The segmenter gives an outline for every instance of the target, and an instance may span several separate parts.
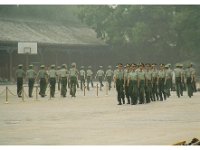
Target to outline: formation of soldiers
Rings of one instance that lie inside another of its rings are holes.
[[[147,63],[145,64],[141,63],[137,65],[138,64],[128,64],[124,67],[120,62],[117,67],[118,67],[114,72],[114,82],[116,85],[118,105],[125,104],[125,97],[127,100],[127,104],[135,105],[139,103],[140,104],[149,103],[152,101],[161,101],[165,100],[171,96],[170,92],[173,88],[173,77],[175,80],[175,89],[178,97],[183,96],[183,91],[187,89],[188,95],[191,98],[196,90],[196,72],[192,64],[188,64],[187,68],[184,70],[182,64],[178,63],[177,62],[176,67],[173,71],[170,67],[172,66],[169,64],[160,64],[158,68],[156,63],[152,64]]]
[[[90,83],[93,88],[93,75],[99,82],[100,90],[102,90],[104,79],[108,84],[108,89],[111,90],[111,84],[114,80],[114,86],[117,91],[117,95],[118,105],[125,104],[125,99],[127,99],[127,104],[132,104],[132,105],[148,103],[159,100],[162,101],[166,99],[171,96],[170,92],[173,88],[173,84],[172,81],[174,76],[175,82],[175,89],[178,97],[183,96],[183,91],[186,90],[188,91],[188,96],[191,98],[196,90],[195,82],[196,80],[196,72],[192,64],[188,64],[187,68],[183,70],[183,65],[178,63],[177,62],[176,67],[173,71],[170,64],[160,64],[158,67],[157,64],[150,64],[148,63],[144,65],[143,63],[135,64],[127,64],[124,66],[120,63],[116,66],[117,68],[113,71],[110,65],[107,68],[106,72],[104,72],[103,67],[99,65],[99,71],[98,69],[95,76],[93,72],[91,66],[86,67],[81,66],[79,72],[77,68],[76,63],[72,63],[70,68],[68,69],[66,63],[56,68],[53,64],[48,71],[43,64],[40,67],[40,69],[37,74],[33,68],[33,65],[29,65],[29,69],[25,72],[23,69],[23,65],[18,65],[18,69],[16,70],[17,86],[17,93],[20,98],[22,94],[23,79],[26,78],[28,82],[29,92],[29,97],[32,97],[33,89],[35,82],[39,82],[40,90],[39,94],[43,97],[47,96],[46,95],[46,90],[49,84],[50,89],[50,93],[51,97],[55,97],[56,83],[58,84],[58,89],[62,97],[66,97],[67,89],[67,85],[70,90],[71,97],[76,97],[76,87],[79,87],[78,79],[80,82],[80,88],[82,91],[85,86],[89,92],[90,88]]]

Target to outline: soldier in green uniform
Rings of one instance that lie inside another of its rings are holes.
[[[61,95],[62,97],[66,97],[67,89],[67,78],[68,72],[66,68],[66,64],[62,64],[62,67],[60,71],[61,85]]]
[[[77,97],[75,96],[76,92],[76,88],[77,82],[78,71],[76,67],[76,65],[77,64],[73,63],[70,65],[72,66],[69,71],[69,75],[70,85],[70,95],[73,97]]]
[[[156,65],[158,64],[154,63],[152,65],[152,95],[153,101],[155,101],[159,99],[158,94],[158,83],[157,85],[158,77],[158,71],[156,67]]]
[[[180,67],[180,64],[176,64],[176,68],[174,69],[175,77],[176,91],[178,97],[180,97],[181,91],[182,76],[182,75]]]
[[[89,92],[89,83],[91,83],[92,88],[93,86],[93,74],[92,67],[90,66],[88,66],[88,68],[86,72],[87,78],[87,89]]]
[[[125,95],[127,99],[127,104],[130,104],[130,94],[129,93],[130,89],[129,91],[128,80],[128,76],[130,69],[130,64],[126,64],[124,71],[124,84],[125,88],[124,86],[125,90]]]
[[[56,81],[57,73],[55,69],[55,65],[51,65],[51,69],[49,71],[49,77],[50,89],[50,93],[51,97],[54,97],[55,93],[55,89]]]
[[[180,87],[181,91],[181,96],[183,96],[183,91],[187,90],[185,88],[185,82],[184,84],[185,76],[185,72],[183,68],[183,64],[180,64],[179,66],[181,70],[182,78],[181,87],[180,85],[181,89]]]
[[[80,79],[81,89],[82,91],[84,86],[85,88],[85,78],[86,74],[84,68],[84,66],[81,66],[80,73]]]
[[[109,64],[107,71],[106,69],[105,78],[107,80],[108,84],[109,90],[111,90],[111,85],[113,73],[114,72],[110,69],[112,68]]]
[[[169,68],[169,67],[168,63],[166,66],[165,64],[165,74],[164,89],[165,93],[167,97],[170,97],[171,93],[170,95],[171,81],[172,76],[171,71]]]
[[[60,69],[61,69],[59,65],[57,68],[57,72],[56,70],[57,74],[57,79],[58,87],[58,91],[60,91],[61,78]]]
[[[193,96],[193,92],[197,92],[196,83],[196,71],[193,67],[193,63],[190,64],[190,68],[192,75],[192,87],[193,91],[192,94]]]
[[[98,78],[98,80],[100,84],[100,90],[102,90],[102,88],[104,85],[103,84],[103,80],[104,72],[102,68],[104,67],[100,66],[99,65],[99,69],[96,74],[95,78]]]
[[[152,98],[151,95],[152,97],[152,73],[150,69],[150,64],[148,63],[146,64],[145,79],[145,91],[146,99],[146,103],[150,103],[150,102]]]
[[[131,105],[135,105],[137,104],[138,94],[138,75],[136,71],[136,64],[133,63],[130,68],[130,71],[128,75],[128,83],[127,83],[129,88],[129,92],[131,99]]]
[[[18,68],[15,73],[17,81],[17,93],[18,97],[23,97],[21,96],[22,92],[23,84],[23,79],[25,76],[25,71],[22,69],[23,65],[21,64],[17,66],[19,67]]]
[[[190,69],[190,65],[188,65],[186,70],[185,71],[186,78],[187,92],[189,97],[191,98],[192,94],[193,95],[192,91],[193,93],[192,86],[192,71]]]
[[[139,104],[144,104],[145,102],[144,103],[145,97],[144,99],[145,89],[145,73],[143,69],[144,69],[144,65],[145,64],[141,63],[139,65],[139,70],[137,71],[138,75],[138,88],[139,100]]]
[[[116,86],[117,93],[118,105],[122,105],[122,101],[124,105],[125,104],[124,95],[124,76],[123,67],[121,63],[118,64],[118,69],[116,71],[114,75],[114,83]]]
[[[163,101],[163,96],[165,101],[166,99],[166,95],[164,89],[165,75],[164,64],[160,64],[160,68],[158,72],[158,82],[157,80],[158,84],[159,93],[160,101]]]
[[[45,67],[46,66],[42,65],[39,67],[41,68],[38,73],[37,75],[37,79],[41,80],[40,81],[40,90],[39,95],[40,93],[41,97],[45,97],[46,96],[45,91],[46,93],[46,88],[47,82],[48,78],[47,80],[48,75],[46,69],[45,71]]]
[[[29,92],[29,97],[32,97],[33,88],[34,86],[35,80],[37,73],[34,71],[33,66],[34,65],[29,65],[29,68],[26,73],[26,76],[28,80],[28,85],[29,89],[28,94]]]

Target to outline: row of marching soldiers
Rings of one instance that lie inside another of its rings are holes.
[[[149,103],[152,101],[162,101],[166,99],[171,96],[170,92],[173,87],[173,77],[175,80],[175,89],[178,97],[183,96],[184,84],[187,88],[187,92],[189,97],[193,96],[193,92],[196,92],[196,88],[195,84],[196,78],[196,74],[195,70],[192,66],[192,64],[188,64],[187,68],[184,70],[182,64],[177,63],[175,68],[173,71],[170,67],[170,64],[160,64],[158,69],[156,64],[148,64],[150,63],[145,64],[141,63],[137,65],[133,63],[134,64],[127,64],[123,70],[123,65],[119,62],[118,67],[114,72],[114,81],[118,95],[117,94],[118,105],[125,104],[125,96],[127,100],[127,104],[135,105],[139,103],[140,104]]]

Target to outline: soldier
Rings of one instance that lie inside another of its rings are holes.
[[[110,69],[112,68],[109,64],[108,69],[106,72],[105,77],[106,81],[107,80],[109,88],[110,91],[111,89],[111,85],[113,73],[114,72]]]
[[[164,64],[160,64],[160,68],[158,72],[158,81],[157,81],[159,93],[160,99],[160,101],[163,101],[163,96],[165,101],[166,99],[166,95],[164,89],[165,75]]]
[[[81,89],[82,91],[84,86],[85,88],[85,73],[84,66],[81,66],[80,75],[80,79]]]
[[[158,96],[158,83],[157,85],[158,77],[158,71],[156,67],[156,65],[158,64],[154,63],[152,65],[152,95],[153,101],[155,101],[159,99]]]
[[[138,75],[136,71],[136,64],[133,63],[130,68],[130,71],[128,75],[128,83],[127,83],[129,88],[129,92],[131,99],[131,105],[135,105],[137,104],[138,92]]]
[[[66,68],[67,68],[66,65],[67,64],[62,64],[62,69],[60,70],[61,84],[61,95],[62,97],[66,97],[67,87],[67,76],[68,72]]]
[[[55,65],[51,65],[51,69],[49,71],[49,77],[50,89],[50,93],[51,97],[54,97],[55,93],[55,89],[56,81],[57,74],[55,69]]]
[[[23,82],[23,78],[25,77],[25,73],[23,69],[22,70],[23,65],[21,64],[17,66],[19,67],[18,68],[15,73],[17,81],[17,93],[18,97],[22,97],[21,94],[22,94]]]
[[[127,85],[128,81],[128,76],[130,69],[130,64],[126,64],[124,71],[124,83],[125,89],[125,93],[127,100],[127,104],[130,104],[130,97],[129,90],[130,92],[129,88],[128,83]]]
[[[139,100],[139,104],[144,104],[144,100],[145,86],[145,73],[143,69],[144,69],[144,65],[145,64],[141,63],[139,65],[139,70],[137,71],[138,75],[138,86]]]
[[[190,65],[188,65],[186,71],[185,69],[186,81],[187,88],[188,96],[191,98],[193,90],[192,89],[192,71],[190,69]]]
[[[182,75],[180,67],[180,63],[179,65],[177,62],[176,67],[174,70],[175,76],[176,91],[178,97],[180,97],[181,91],[182,76]]]
[[[47,80],[48,75],[45,69],[45,67],[46,66],[42,65],[39,67],[41,68],[38,73],[37,76],[37,81],[39,77],[40,83],[40,90],[39,95],[40,93],[41,97],[45,97],[46,96],[45,91],[46,93],[46,88],[47,82],[48,78]]]
[[[184,84],[185,78],[185,72],[183,68],[183,64],[179,64],[181,65],[179,66],[181,71],[182,77],[181,87],[180,85],[181,89],[180,87],[181,90],[181,96],[183,96],[183,91],[186,90],[185,83]]]
[[[118,65],[118,69],[115,73],[114,76],[114,84],[116,84],[117,96],[118,101],[118,105],[122,105],[122,103],[123,101],[123,104],[125,104],[124,95],[124,75],[123,68],[121,63],[119,63]],[[122,102],[120,101],[122,100]]]
[[[97,78],[97,76],[100,84],[100,89],[101,91],[103,86],[104,86],[102,82],[103,82],[103,80],[104,72],[102,68],[104,67],[100,66],[99,65],[99,69],[96,74],[95,78]]]
[[[196,83],[196,71],[193,67],[193,63],[190,64],[190,68],[192,75],[192,87],[193,91],[192,94],[193,96],[193,92],[197,92]]]
[[[77,97],[75,96],[76,92],[76,88],[77,82],[78,71],[76,67],[76,65],[77,64],[73,63],[70,65],[72,66],[69,71],[70,86],[70,95],[73,97]]]
[[[169,67],[169,64],[168,64],[166,65],[165,66],[165,74],[164,89],[165,93],[167,97],[170,97],[171,93],[170,95],[170,91],[171,85],[172,75],[171,71]]]
[[[35,80],[37,74],[33,69],[33,65],[29,65],[29,69],[27,70],[26,74],[28,81],[28,85],[29,89],[28,94],[29,92],[29,97],[32,97],[32,94]]]
[[[146,103],[150,103],[150,102],[152,98],[151,95],[152,97],[152,73],[150,69],[150,64],[148,63],[146,64],[145,79],[145,91],[146,99]]]
[[[59,65],[57,68],[57,72],[56,70],[57,74],[57,79],[58,87],[58,91],[60,91],[61,77],[60,69],[61,69]]]
[[[91,83],[92,88],[93,86],[93,71],[91,69],[93,68],[90,66],[89,65],[86,73],[87,73],[87,89],[89,92],[89,83]]]

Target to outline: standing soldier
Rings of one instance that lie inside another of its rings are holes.
[[[17,81],[17,93],[18,97],[23,97],[21,96],[22,92],[23,84],[23,79],[25,76],[25,71],[22,69],[23,65],[21,64],[17,66],[19,67],[18,68],[15,73]]]
[[[82,91],[84,86],[85,88],[85,73],[84,66],[81,66],[80,75],[80,79],[81,89]]]
[[[77,82],[78,71],[76,67],[76,65],[77,64],[73,63],[70,65],[72,66],[69,71],[69,75],[70,85],[70,95],[73,97],[77,97],[75,96],[76,92],[76,88]]]
[[[127,104],[130,104],[130,96],[129,91],[128,80],[128,76],[130,69],[130,64],[126,64],[125,68],[126,66],[126,69],[124,69],[124,84],[125,88],[124,86],[125,90],[125,94],[127,99]]]
[[[127,83],[129,88],[129,92],[131,99],[131,105],[135,105],[137,104],[138,92],[138,75],[136,71],[135,72],[136,68],[136,64],[132,64],[130,70],[128,77],[128,83]]]
[[[33,65],[29,65],[29,69],[27,70],[26,74],[28,81],[28,85],[29,89],[28,94],[29,92],[29,97],[32,97],[32,94],[35,80],[37,74],[33,69]]]
[[[192,71],[190,69],[190,65],[188,65],[186,70],[185,71],[186,78],[186,82],[188,94],[189,97],[191,98],[193,90],[192,92]]]
[[[106,81],[107,80],[109,88],[110,91],[111,89],[111,85],[113,73],[114,72],[110,69],[112,68],[109,64],[108,69],[106,72],[105,77]]]
[[[145,91],[146,99],[146,103],[150,103],[150,102],[152,98],[151,95],[152,97],[152,73],[150,69],[150,65],[148,62],[146,65],[145,80]]]
[[[141,63],[139,65],[139,70],[137,71],[138,75],[138,86],[139,100],[139,104],[144,104],[144,100],[145,86],[145,73],[143,69],[144,69],[144,65],[145,64]]]
[[[182,77],[181,88],[181,96],[183,96],[183,91],[185,90],[185,86],[184,82],[185,78],[185,72],[183,68],[183,64],[181,64],[179,65],[181,72]]]
[[[174,70],[175,76],[176,91],[178,97],[180,97],[181,91],[182,76],[180,66],[177,62],[176,67]]]
[[[160,69],[158,73],[158,79],[157,84],[158,82],[158,87],[160,99],[160,101],[163,101],[163,96],[165,101],[166,99],[166,95],[164,89],[165,75],[164,64],[160,64]]]
[[[170,97],[171,93],[170,95],[171,82],[172,80],[172,75],[171,71],[169,67],[169,64],[168,64],[166,65],[165,66],[165,74],[164,89],[165,93],[167,97]]]
[[[40,93],[41,97],[45,97],[46,96],[45,91],[46,93],[46,88],[47,82],[48,78],[47,80],[48,75],[46,69],[45,71],[45,67],[46,66],[42,65],[39,67],[41,68],[38,73],[37,76],[37,80],[39,77],[40,83],[40,90],[39,95]]]
[[[66,97],[67,87],[67,76],[68,72],[66,68],[66,64],[64,64],[63,63],[62,68],[60,71],[61,83],[61,95],[62,97]]]
[[[117,95],[118,101],[118,105],[122,105],[122,103],[123,101],[123,104],[125,104],[124,95],[124,73],[122,68],[122,64],[120,62],[118,65],[118,70],[115,72],[114,77],[114,84],[116,84]],[[120,101],[122,100],[122,102]]]
[[[153,101],[155,101],[159,99],[158,96],[158,83],[157,85],[158,77],[158,71],[156,67],[157,64],[153,63],[155,64],[152,64],[152,96],[153,94],[152,98],[153,96]]]
[[[100,68],[97,72],[95,78],[97,78],[97,76],[100,84],[100,89],[101,91],[103,86],[104,86],[102,82],[103,82],[103,80],[104,72],[102,68],[104,67],[100,66],[98,67]]]
[[[192,75],[192,86],[193,92],[191,93],[196,92],[197,92],[196,83],[196,71],[193,67],[193,63],[190,64],[190,68]],[[193,94],[192,93],[192,95],[193,95]]]
[[[57,74],[55,69],[55,65],[51,65],[51,69],[49,71],[49,77],[50,89],[50,93],[51,97],[54,97],[55,93],[55,89],[56,81]]]
[[[86,74],[87,72],[87,89],[89,92],[89,84],[90,82],[93,89],[93,71],[90,69],[93,67],[89,66],[88,67]]]
[[[61,69],[59,65],[57,68],[57,79],[58,87],[58,91],[60,91],[61,77],[60,69]]]

